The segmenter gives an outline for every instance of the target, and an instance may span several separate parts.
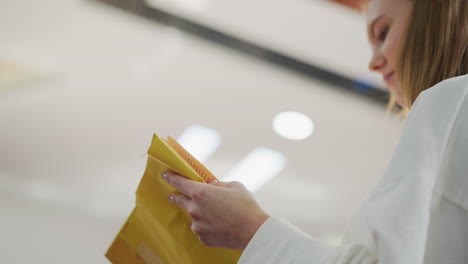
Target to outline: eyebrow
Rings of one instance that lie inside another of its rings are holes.
[[[373,20],[373,22],[372,22],[370,27],[369,28],[369,33],[371,36],[375,36],[373,35],[374,29],[374,27],[377,21],[383,17],[385,15],[380,15],[380,16]]]

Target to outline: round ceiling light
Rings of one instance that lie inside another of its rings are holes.
[[[276,132],[283,137],[288,139],[295,140],[302,140],[308,138],[312,134],[314,129],[314,125],[311,119],[307,116],[301,113],[292,111],[285,111],[287,112],[282,112],[276,115],[273,121],[273,127]]]

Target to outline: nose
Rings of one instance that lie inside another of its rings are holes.
[[[369,63],[368,67],[370,71],[374,72],[378,72],[383,73],[382,70],[385,65],[386,61],[386,60],[382,53],[378,51],[375,51]]]

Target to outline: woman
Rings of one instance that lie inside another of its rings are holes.
[[[382,179],[368,198],[362,205],[354,233],[350,235],[350,241],[338,247],[331,247],[301,232],[283,220],[269,215],[261,209],[252,196],[239,182],[216,182],[208,184],[193,182],[175,174],[164,173],[162,177],[184,194],[173,194],[169,200],[186,209],[193,219],[192,230],[205,245],[245,250],[239,263],[334,263],[443,264],[468,263],[468,60],[468,0],[370,0],[366,6],[369,40],[373,49],[374,55],[370,63],[370,70],[381,73],[392,95],[390,104],[397,103],[410,111],[394,156]]]

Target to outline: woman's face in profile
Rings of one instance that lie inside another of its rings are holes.
[[[412,5],[411,0],[370,0],[368,6],[366,14],[368,36],[371,47],[373,51],[373,56],[369,64],[369,70],[380,73],[389,90],[393,91],[397,97],[397,103],[402,106],[406,105],[403,98],[402,92],[399,85],[398,79],[395,73],[395,59],[397,54],[397,50],[400,40],[408,21]]]

